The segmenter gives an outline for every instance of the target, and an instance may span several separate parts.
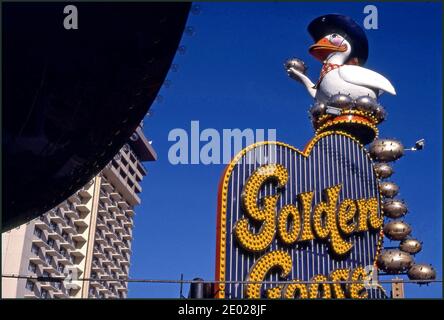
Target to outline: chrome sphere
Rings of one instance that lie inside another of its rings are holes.
[[[284,64],[286,70],[293,68],[298,71],[304,74],[306,73],[307,69],[306,65],[305,64],[301,59],[295,58],[290,58],[292,59],[288,59]]]
[[[436,279],[436,272],[434,268],[430,265],[426,264],[418,264],[414,263],[408,271],[408,276],[410,280],[432,280]],[[428,283],[426,282],[421,282],[424,283]]]
[[[389,164],[381,162],[383,163],[376,163],[374,166],[375,171],[379,178],[385,179],[386,178],[390,177],[394,172],[393,168],[389,165]]]
[[[374,117],[375,116],[379,123],[383,121],[387,118],[387,113],[385,109],[380,105],[378,104],[375,108],[373,112]]]
[[[384,225],[383,231],[385,236],[391,240],[402,240],[406,239],[409,234],[410,236],[410,234],[412,230],[409,224],[406,223],[402,221],[392,221]]]
[[[362,97],[358,97],[354,102],[354,104],[356,109],[361,111],[374,113],[378,103],[375,99],[368,96],[360,96]]]
[[[406,239],[401,242],[399,247],[401,251],[407,252],[411,254],[415,254],[422,250],[422,243],[416,239],[411,238],[407,238],[409,239]]]
[[[406,205],[402,200],[394,199],[386,199],[388,200],[384,200],[382,208],[384,215],[390,218],[396,219],[401,217],[405,215],[407,213],[408,209]]]
[[[350,97],[350,96],[342,94],[335,94],[330,97],[328,101],[328,105],[336,108],[345,109],[351,108],[353,105],[353,101]]]
[[[326,114],[326,105],[322,103],[318,102],[316,102],[310,109],[309,111],[312,118],[312,120],[316,120],[319,117]]]
[[[393,198],[395,196],[399,193],[399,188],[395,183],[386,181],[388,182],[381,182],[379,185],[381,194],[385,197],[389,198]]]
[[[390,249],[388,250],[383,250],[378,257],[377,262],[378,266],[383,270],[389,273],[397,273],[405,271],[411,267],[414,262],[413,257],[409,253],[401,251],[397,249]]]
[[[393,161],[399,159],[404,153],[404,148],[402,144],[398,141],[391,139],[378,139],[371,144],[369,152],[372,157],[373,158],[379,161]]]

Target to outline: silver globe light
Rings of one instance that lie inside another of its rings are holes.
[[[374,113],[378,103],[374,98],[367,96],[360,96],[362,97],[358,97],[354,102],[354,104],[356,109],[361,111]]]
[[[385,199],[383,203],[382,208],[384,215],[390,218],[396,219],[401,217],[405,215],[407,213],[408,209],[406,205],[402,200],[394,199]]]
[[[388,182],[381,182],[379,185],[380,187],[380,191],[383,196],[388,198],[392,198],[398,194],[399,192],[399,188],[395,183],[386,181]]]
[[[406,239],[410,234],[412,230],[409,224],[406,223],[402,221],[392,221],[384,225],[383,231],[385,236],[391,240],[396,240],[398,241]]]
[[[284,64],[285,69],[287,70],[291,68],[292,68],[304,74],[306,73],[307,69],[306,65],[305,64],[301,59],[295,58],[289,58]]]
[[[321,116],[326,114],[326,105],[322,103],[318,102],[316,102],[309,110],[312,120],[315,120]]]
[[[348,109],[353,107],[353,101],[350,97],[350,96],[342,94],[335,94],[330,97],[327,104],[330,106],[341,109]]]
[[[375,108],[373,112],[374,117],[375,116],[379,123],[384,121],[387,117],[387,113],[385,109],[380,105],[378,104]]]
[[[421,251],[422,247],[422,243],[416,239],[412,238],[407,238],[401,242],[399,247],[401,251],[407,252],[414,255],[415,254]]]
[[[378,139],[373,142],[370,147],[369,151],[371,156],[378,161],[383,161],[385,162],[390,161],[394,161],[398,159],[403,156],[404,152],[404,148],[402,144],[398,141],[393,139]]]
[[[375,171],[379,178],[384,179],[390,177],[394,172],[393,168],[388,164],[383,162],[379,163],[376,163],[374,166]]]
[[[410,268],[414,262],[413,257],[409,253],[401,251],[397,249],[390,249],[388,250],[383,250],[379,256],[378,255],[377,263],[380,268],[388,273],[398,273],[403,272]]]
[[[436,272],[434,268],[430,265],[426,264],[418,264],[414,263],[409,269],[407,274],[410,280],[434,280],[436,279]],[[424,284],[429,282],[424,281]]]

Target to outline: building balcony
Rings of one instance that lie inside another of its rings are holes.
[[[64,216],[73,219],[78,219],[79,217],[78,213],[70,208],[61,208],[61,212],[62,212]]]
[[[80,189],[78,192],[81,197],[85,199],[89,199],[88,200],[91,198],[92,198],[92,197],[91,193],[84,189]]]
[[[99,217],[100,216],[104,218],[109,218],[111,216],[107,209],[105,208],[100,208],[100,204],[98,210]]]
[[[105,235],[107,238],[114,239],[114,240],[117,239],[117,235],[113,232],[109,230],[110,231],[105,231]]]
[[[72,242],[72,241],[65,239],[64,239],[60,241],[59,245],[64,248],[68,250],[68,249],[70,250],[74,250],[75,248]]]
[[[133,225],[133,221],[128,219],[123,221],[123,226],[127,228],[130,227],[130,229]]]
[[[93,280],[95,281],[90,281],[90,286],[96,288],[96,290],[102,286],[99,282],[99,280]]]
[[[125,259],[121,261],[120,260],[120,264],[123,266],[129,266],[130,264],[131,263],[127,260]]]
[[[96,289],[99,293],[99,294],[101,293],[106,294],[104,293],[108,292],[108,288],[106,287],[102,284],[98,287],[96,287]]]
[[[109,260],[108,259],[104,259],[102,262],[102,264],[104,267],[109,266],[111,266],[113,263]]]
[[[108,224],[113,226],[117,226],[118,224],[118,222],[113,218],[107,218],[106,220],[105,218],[107,226]]]
[[[133,238],[131,233],[126,233],[128,234],[123,234],[122,237],[124,240],[132,240]]]
[[[68,272],[72,271],[71,272],[79,277],[80,277],[83,272],[83,271],[78,264],[74,264],[74,265],[67,266],[66,268]]]
[[[109,194],[112,199],[115,200],[119,200],[121,199],[121,195],[120,197],[119,193],[112,191],[114,192],[110,192],[110,194]]]
[[[47,233],[47,237],[50,238],[52,238],[54,241],[59,240],[57,241],[62,241],[64,240],[62,236],[57,232],[52,230],[49,230]]]
[[[117,285],[116,287],[118,291],[121,291],[126,292],[127,290],[126,286],[123,286],[125,285],[119,283],[118,287]]]
[[[29,261],[37,265],[45,265],[46,263],[45,259],[43,258],[39,255],[34,255],[29,258]]]
[[[124,247],[120,247],[122,248],[120,249],[122,253],[127,253],[131,254],[132,252],[132,251],[129,247],[123,246]]]
[[[71,261],[67,256],[61,255],[60,258],[58,258],[57,262],[62,264],[66,266],[67,265],[71,263]]]
[[[104,253],[103,252],[98,250],[94,250],[93,255],[98,258],[103,259],[106,257]]]
[[[130,209],[129,208],[129,206],[127,202],[125,201],[118,201],[118,206],[124,210]]]
[[[57,288],[52,284],[54,283],[47,281],[49,282],[40,282],[40,288],[43,289],[48,290],[49,292],[53,291],[57,291]]]
[[[96,234],[95,241],[98,244],[102,245],[106,245],[107,243],[107,241],[103,238],[100,236]]]
[[[80,203],[75,205],[76,209],[77,210],[82,213],[85,214],[86,214],[90,213],[90,209],[89,208],[86,204]]]
[[[117,251],[115,251],[115,252],[111,254],[111,256],[114,260],[114,258],[119,260],[123,260],[125,259],[121,253]]]
[[[47,264],[42,266],[42,271],[45,271],[49,273],[53,273],[57,272],[56,268],[51,264]]]
[[[92,271],[97,273],[100,274],[98,273],[103,273],[104,271],[103,267],[101,265],[95,264],[93,262],[91,269]]]
[[[120,211],[116,212],[115,217],[117,220],[124,220],[126,218],[123,212],[119,210]]]
[[[125,229],[123,227],[119,226],[115,228],[115,231],[117,235],[117,237],[116,241],[122,242],[123,240],[122,236],[125,232]],[[120,242],[119,245],[122,245]]]
[[[82,233],[77,233],[72,236],[72,239],[78,243],[81,244],[87,241],[87,240],[84,234]]]
[[[119,210],[116,204],[112,203],[111,203],[106,206],[106,207],[109,212],[115,213],[119,211]]]
[[[100,276],[100,280],[104,281],[104,283],[108,283],[108,279],[109,280],[113,278],[107,273],[104,273],[104,274]]]
[[[122,240],[118,238],[113,242],[114,247],[115,246],[124,246],[124,244]]]
[[[110,270],[115,272],[119,270],[120,270],[120,266],[113,264],[112,264],[110,268]]]
[[[125,212],[129,217],[133,217],[135,214],[134,210],[132,209],[129,209],[125,210]]]
[[[66,224],[62,226],[62,231],[68,234],[76,234],[77,232],[77,231],[73,226],[69,224]]]
[[[108,192],[113,192],[114,190],[111,184],[107,182],[102,182],[101,184],[101,188],[104,188],[102,189]]]
[[[125,280],[129,277],[127,277],[127,272],[125,272],[125,267],[123,267],[123,269],[122,267],[120,271],[119,269],[116,273],[118,274],[118,279],[121,280]]]
[[[35,221],[35,227],[36,227],[42,230],[43,231],[47,230],[46,231],[50,230],[50,228],[47,223],[46,223],[43,221],[39,219]]]
[[[68,198],[71,202],[72,203],[77,203],[81,202],[81,200],[77,193],[76,193],[72,195]]]
[[[85,256],[82,252],[78,250],[73,250],[75,251],[71,251],[70,253],[73,257],[80,258],[84,258]]]
[[[41,248],[43,248],[48,249],[49,247],[47,243],[41,239],[39,238],[37,238],[32,240],[32,243]]]
[[[54,292],[53,293],[54,298],[61,299],[68,298],[67,294],[60,290],[58,290]]]
[[[76,227],[84,228],[88,227],[88,224],[84,221],[86,220],[80,219],[75,219],[74,221],[74,225],[78,226]]]
[[[62,257],[62,255],[59,251],[54,248],[51,247],[49,248],[45,251],[45,254],[49,256],[56,257],[59,259],[63,258]]]
[[[104,252],[106,253],[111,252],[109,253],[114,253],[116,251],[114,246],[108,243],[106,243],[103,247]]]
[[[118,279],[111,279],[107,281],[109,285],[113,285],[114,286],[118,285],[119,281]]]
[[[111,199],[106,195],[102,194],[102,191],[99,197],[100,201],[102,201],[102,203],[110,205],[108,204],[111,204]]]
[[[67,289],[78,290],[82,287],[77,283],[72,281],[68,283],[67,282],[66,287]]]
[[[69,242],[65,241],[64,242],[60,242],[60,247],[64,248],[68,250],[74,250],[75,248],[73,244]]]
[[[58,212],[51,210],[53,211],[49,211],[48,216],[50,221],[59,224],[64,222],[64,220]]]
[[[100,230],[104,230],[108,231],[109,229],[107,225],[100,219],[97,219],[97,221],[96,228]]]
[[[27,299],[37,299],[37,297],[34,292],[28,292],[24,294],[24,298]]]

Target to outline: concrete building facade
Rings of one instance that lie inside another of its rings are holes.
[[[38,218],[2,234],[2,274],[13,277],[2,277],[2,298],[126,298],[128,290],[127,281],[130,263],[132,235],[134,224],[134,209],[141,201],[139,194],[142,190],[140,183],[147,172],[142,162],[155,160],[157,155],[139,127],[110,163],[94,178],[64,202]],[[25,277],[38,278],[29,280]]]

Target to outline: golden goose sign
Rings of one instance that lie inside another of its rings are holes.
[[[366,289],[361,281],[365,278],[367,266],[373,266],[379,250],[383,220],[380,210],[377,178],[373,169],[373,164],[367,152],[357,140],[345,133],[339,132],[325,132],[315,137],[302,152],[291,146],[277,142],[263,142],[252,145],[240,152],[226,168],[219,187],[217,241],[216,279],[221,281],[217,291],[220,298],[330,298],[349,298],[383,297],[380,289]],[[345,286],[339,282],[348,280],[353,281]]]

